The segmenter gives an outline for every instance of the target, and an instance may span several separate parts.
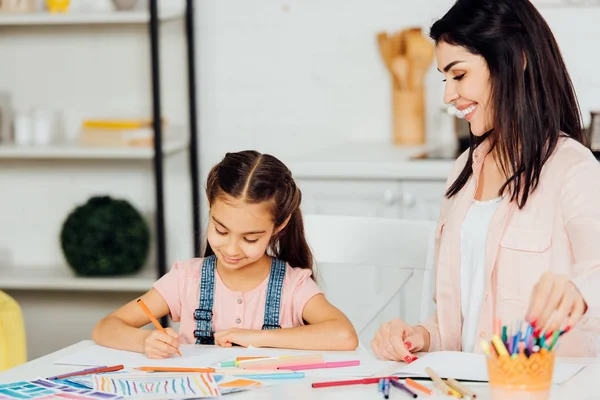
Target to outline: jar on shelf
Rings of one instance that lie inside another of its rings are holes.
[[[0,0],[0,13],[28,13],[37,11],[36,4],[36,0]]]

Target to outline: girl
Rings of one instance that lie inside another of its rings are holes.
[[[409,326],[399,319],[382,325],[372,342],[373,351],[382,359],[412,361],[412,352],[444,350],[480,351],[478,342],[491,339],[495,318],[510,324],[525,318],[537,329],[549,332],[562,328],[572,328],[561,340],[558,353],[563,356],[594,356],[598,354],[597,336],[600,328],[600,166],[588,149],[572,84],[556,42],[547,24],[529,0],[458,0],[443,18],[432,25],[430,35],[435,42],[438,68],[446,80],[444,102],[455,106],[471,124],[471,148],[458,158],[448,180],[448,188],[442,206],[436,245],[436,290],[437,312],[428,320],[416,326]]]
[[[181,321],[179,334],[167,327],[168,334],[139,328],[151,322],[134,300],[100,321],[94,329],[93,338],[100,345],[144,353],[153,359],[173,356],[180,343],[230,345],[325,350],[354,350],[358,344],[357,334],[346,316],[330,304],[311,277],[313,258],[304,235],[302,215],[300,209],[301,195],[287,167],[275,157],[253,151],[230,153],[209,172],[206,190],[210,211],[205,257],[176,263],[170,272],[157,281],[152,289],[141,297],[153,314],[159,318],[169,313],[173,321]]]

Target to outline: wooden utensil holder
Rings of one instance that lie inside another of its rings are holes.
[[[394,145],[421,145],[425,143],[426,139],[425,100],[425,93],[424,88],[408,89],[399,89],[393,86],[393,97],[392,101],[393,113],[393,139]]]

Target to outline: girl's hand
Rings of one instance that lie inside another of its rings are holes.
[[[587,305],[582,295],[573,283],[569,280],[567,275],[557,274],[550,272],[545,272],[534,287],[526,319],[531,323],[534,328],[540,329],[544,329],[548,332],[557,330],[565,323],[565,329],[569,329],[575,325],[581,318],[587,309]]]
[[[255,347],[261,347],[261,339],[265,331],[259,330],[243,329],[233,328],[214,333],[215,344],[224,347],[230,347],[234,344],[244,347],[254,346]]]
[[[149,333],[144,341],[144,354],[151,359],[157,359],[168,358],[176,354],[179,346],[179,341],[177,333],[173,328],[167,327],[165,329],[167,333],[165,333],[159,330],[154,330]]]
[[[421,350],[425,347],[426,340],[425,335],[427,334],[425,328],[418,326],[410,326],[400,319],[395,319],[391,321],[384,323],[377,332],[371,343],[371,347],[376,357],[383,360],[402,361],[409,363],[417,359],[411,352],[417,352]]]

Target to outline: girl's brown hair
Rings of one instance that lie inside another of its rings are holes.
[[[271,204],[271,212],[275,228],[279,227],[290,217],[289,221],[286,227],[272,237],[267,248],[267,254],[287,262],[294,268],[313,269],[313,256],[305,237],[302,214],[300,208],[302,193],[293,180],[291,172],[279,159],[267,154],[262,154],[256,151],[242,151],[235,153],[227,153],[222,161],[213,167],[208,175],[206,190],[207,199],[210,206],[220,196],[228,196],[252,204],[267,202]],[[204,257],[215,254],[207,241]]]

